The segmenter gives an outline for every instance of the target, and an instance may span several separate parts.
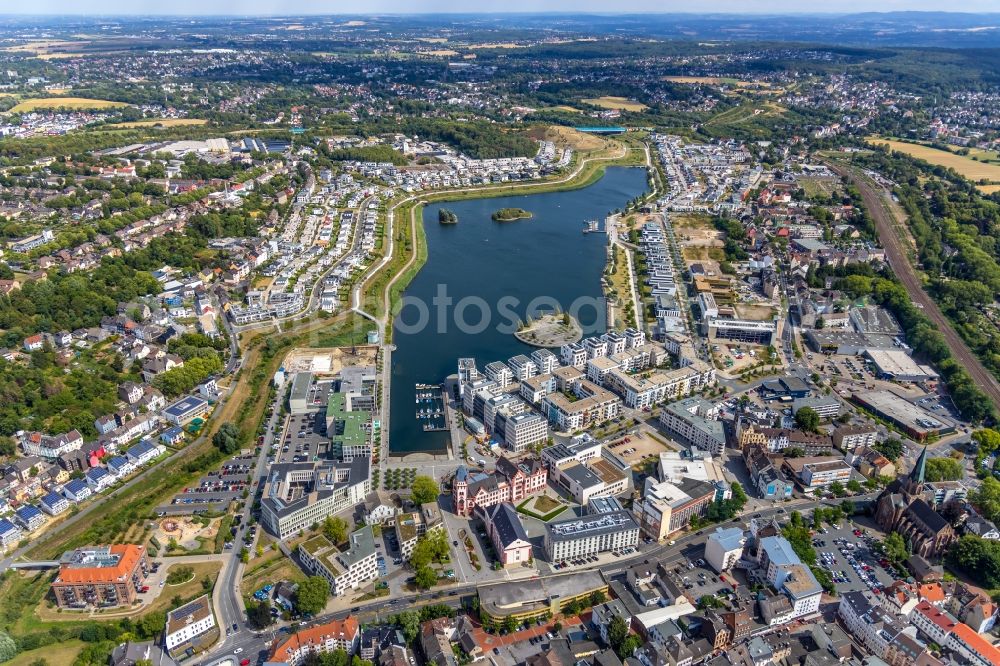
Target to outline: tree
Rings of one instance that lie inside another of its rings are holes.
[[[928,458],[926,465],[925,479],[930,482],[957,480],[963,478],[963,466],[959,461],[949,457]]]
[[[846,495],[846,491],[844,487],[840,482],[835,481],[828,486],[829,491],[837,497],[842,497]]]
[[[326,605],[330,590],[328,581],[321,576],[312,576],[300,583],[295,596],[295,606],[299,613],[315,615],[321,611]]]
[[[345,520],[339,516],[333,517],[328,516],[323,523],[323,534],[335,544],[339,544],[343,543],[347,540],[348,526]]]
[[[411,486],[411,496],[413,501],[418,504],[422,504],[436,501],[440,491],[438,483],[431,477],[424,475],[419,475],[415,477]]]
[[[268,604],[262,603],[255,603],[251,602],[247,607],[247,614],[248,622],[252,628],[259,630],[265,628],[271,624],[273,620]]]
[[[512,633],[517,629],[518,621],[512,616],[508,616],[503,620],[502,627],[503,631],[507,633]]]
[[[610,622],[608,626],[607,632],[609,644],[616,653],[619,651],[629,633],[629,629],[628,625],[622,617],[615,615]]]
[[[242,434],[239,428],[235,424],[227,422],[222,424],[219,429],[213,436],[212,441],[214,446],[225,455],[231,455],[239,450]]]
[[[720,600],[713,595],[709,594],[708,595],[704,595],[698,599],[698,608],[701,610],[720,607],[722,604]]]
[[[988,454],[1000,449],[1000,433],[996,430],[987,428],[974,432],[970,438],[978,444],[980,453]]]
[[[18,654],[18,648],[16,642],[6,632],[0,632],[0,662],[5,662],[13,659]]]
[[[984,517],[993,522],[1000,520],[1000,481],[991,476],[989,476],[983,479],[979,487],[974,489],[969,492],[969,501],[978,508]]]
[[[437,575],[434,569],[429,566],[421,566],[416,570],[415,577],[415,582],[417,586],[423,589],[430,589],[437,581]]]
[[[882,548],[887,558],[894,563],[898,564],[904,562],[910,555],[909,549],[905,541],[901,535],[895,532],[891,532],[883,541]]]
[[[418,612],[414,611],[404,611],[397,616],[397,622],[403,633],[408,644],[412,644],[420,632],[420,616]]]
[[[619,656],[622,660],[634,655],[635,651],[642,646],[642,640],[637,634],[629,634],[625,639],[622,644],[619,651]]]
[[[851,478],[846,485],[847,489],[856,494],[861,492],[863,488],[860,482],[856,479]]]
[[[820,418],[817,412],[812,407],[802,407],[795,413],[795,421],[797,426],[804,431],[809,432],[816,432],[819,426]]]
[[[889,437],[885,441],[876,443],[872,448],[886,456],[889,459],[895,461],[902,455],[903,449],[903,443],[897,438]]]
[[[1000,586],[1000,543],[990,540],[986,540],[974,535],[964,535],[951,548],[948,555],[950,562],[970,576],[977,585],[989,588]]]

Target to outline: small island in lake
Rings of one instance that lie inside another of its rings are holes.
[[[492,218],[493,221],[504,222],[514,221],[520,219],[529,219],[533,217],[532,213],[520,208],[502,208],[493,213]]]
[[[440,225],[441,224],[456,224],[458,221],[458,215],[449,209],[441,208],[438,215]]]

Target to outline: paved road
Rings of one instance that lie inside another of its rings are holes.
[[[976,385],[987,394],[996,409],[1000,412],[1000,384],[994,376],[982,366],[979,360],[966,345],[936,304],[924,290],[920,278],[909,260],[905,249],[894,227],[894,221],[885,205],[890,193],[879,189],[867,178],[850,168],[831,162],[830,167],[841,176],[850,178],[859,189],[865,206],[873,217],[880,241],[884,246],[889,264],[913,301],[934,324],[942,335],[951,353],[961,366],[965,367]]]
[[[338,611],[318,617],[303,626],[311,626],[354,615],[362,624],[383,621],[394,614],[430,603],[442,603],[459,609],[463,597],[475,594],[478,586],[474,584],[463,584],[443,591],[425,592],[393,598],[383,598],[359,604],[351,609]],[[714,530],[715,526],[676,537],[672,545],[653,544],[640,546],[640,553],[630,558],[624,558],[596,567],[607,577],[613,577],[621,574],[629,567],[647,560],[673,563],[685,558],[684,551],[691,546],[702,543],[706,540],[708,531]],[[252,662],[264,651],[268,641],[288,635],[279,633],[278,626],[259,633],[244,630],[231,638],[222,649],[217,649],[204,656],[200,664],[213,664],[230,654],[238,647],[244,648],[239,657],[249,657]],[[741,518],[726,525],[734,525],[758,516],[762,519],[783,517],[793,510],[804,512],[819,506],[838,503],[821,501],[797,500],[792,502],[746,514]],[[539,576],[540,579],[568,574],[557,573]],[[870,499],[875,495],[864,495],[852,499]]]
[[[249,520],[252,507],[264,474],[267,454],[273,444],[275,429],[278,425],[284,393],[279,390],[273,403],[272,415],[268,421],[264,437],[251,478],[250,493],[240,514],[242,518],[232,550],[219,557],[224,557],[223,566],[213,592],[213,605],[216,610],[218,622],[222,629],[215,649],[220,649],[226,642],[235,643],[243,638],[241,631],[231,638],[226,636],[225,628],[236,624],[238,628],[245,627],[245,609],[240,588],[244,567],[240,557],[241,546]]]

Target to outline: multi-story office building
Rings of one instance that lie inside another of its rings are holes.
[[[264,487],[261,505],[261,524],[273,535],[282,540],[306,530],[327,517],[363,502],[371,491],[370,458],[356,458],[350,462],[322,461],[278,464],[271,467]]]
[[[725,450],[726,438],[723,424],[717,420],[718,408],[710,402],[698,397],[691,397],[665,406],[660,415],[660,423],[672,434],[684,442],[715,455],[719,455]]]
[[[536,413],[523,413],[510,416],[503,416],[504,424],[504,439],[505,447],[514,452],[521,452],[546,441],[548,436],[548,423],[545,418]]]
[[[581,517],[547,524],[544,542],[546,555],[553,562],[596,554],[601,552],[619,550],[638,544],[639,534],[639,525],[629,511],[623,509],[620,503],[612,498],[602,498],[588,504],[587,514]]]

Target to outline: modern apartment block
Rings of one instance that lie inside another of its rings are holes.
[[[104,608],[120,606],[130,606],[135,600],[150,570],[150,565],[144,546],[131,544],[118,544],[107,546],[84,547],[65,553],[60,560],[59,572],[50,586],[59,608],[83,608],[87,607]]]
[[[377,555],[373,530],[371,526],[365,526],[350,534],[348,548],[343,551],[336,547],[322,534],[314,536],[300,545],[298,551],[304,567],[313,575],[320,575],[329,582],[331,591],[334,596],[344,595],[347,591],[358,589],[362,584],[378,577]]]

